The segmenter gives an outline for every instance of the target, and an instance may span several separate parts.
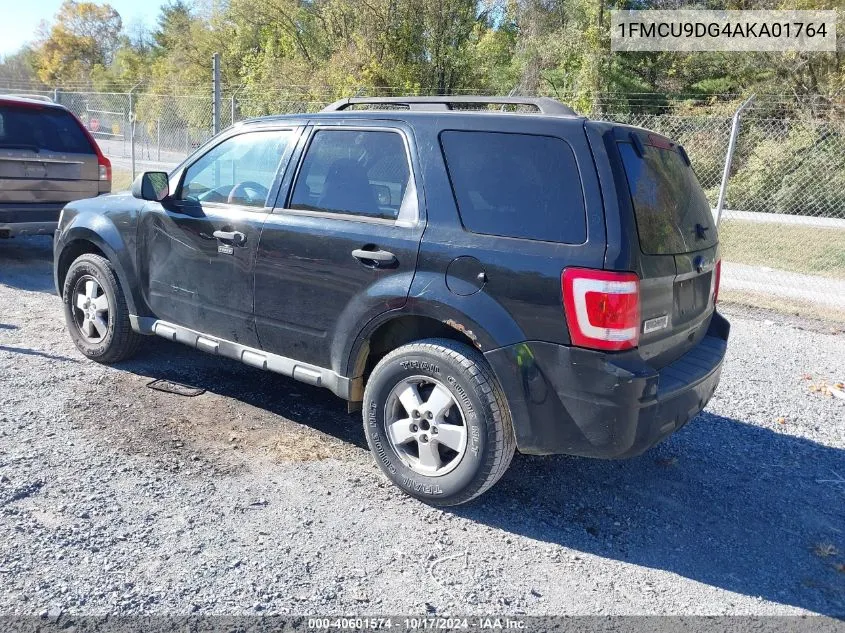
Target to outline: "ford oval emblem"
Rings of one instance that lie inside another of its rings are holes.
[[[703,256],[699,255],[693,260],[693,264],[695,268],[696,272],[701,273],[704,267],[704,261],[705,261]]]

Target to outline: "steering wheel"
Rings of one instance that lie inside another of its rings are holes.
[[[227,203],[232,204],[236,204],[236,200],[241,199],[250,190],[255,196],[246,195],[246,200],[250,202],[262,198],[266,200],[269,190],[261,184],[254,181],[242,181],[234,186],[228,194]]]

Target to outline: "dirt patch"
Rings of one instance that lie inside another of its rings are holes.
[[[256,459],[276,463],[364,457],[365,453],[342,440],[253,405],[209,391],[193,398],[154,390],[148,387],[149,377],[110,369],[108,378],[83,389],[83,393],[66,404],[65,413],[73,420],[90,428],[125,452],[174,463],[178,467],[195,462],[206,462],[217,474],[232,474],[246,467]]]
[[[280,436],[268,453],[276,461],[299,462],[328,459],[337,455],[336,447],[332,441],[322,437],[314,437],[309,434],[292,433]]]

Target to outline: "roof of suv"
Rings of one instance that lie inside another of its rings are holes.
[[[398,109],[417,111],[442,112],[457,110],[465,112],[473,112],[472,106],[499,105],[504,112],[506,106],[530,106],[536,108],[539,114],[563,116],[578,116],[573,109],[559,101],[546,97],[523,97],[475,96],[468,95],[462,96],[446,95],[444,96],[368,97],[353,97],[339,100],[325,107],[321,112],[333,112],[346,110],[357,105],[370,106],[394,106]]]
[[[43,107],[51,107],[59,109],[67,109],[61,105],[56,103],[47,97],[38,95],[26,96],[28,95],[16,95],[0,94],[0,104],[12,104],[29,105]]]
[[[389,118],[416,119],[428,119],[445,115],[452,117],[465,116],[474,120],[486,116],[514,116],[560,120],[579,121],[586,119],[561,102],[545,97],[496,97],[474,96],[442,96],[438,97],[370,97],[342,99],[333,103],[316,113],[306,113],[271,115],[248,119],[237,124],[257,124],[303,118],[330,119],[338,116],[383,119]],[[536,111],[514,110],[516,106],[524,109],[527,105]],[[493,110],[488,106],[501,106]]]

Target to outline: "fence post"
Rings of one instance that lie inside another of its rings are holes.
[[[133,110],[133,95],[131,90],[129,96],[129,122],[130,144],[131,170],[131,177],[134,182],[136,165],[135,144],[135,116]]]
[[[214,53],[212,57],[212,74],[213,88],[212,95],[213,99],[212,104],[212,132],[215,136],[220,130],[221,100],[220,57],[220,53]]]
[[[237,96],[241,90],[245,87],[245,84],[240,84],[233,92],[231,96],[231,118],[230,125],[234,125],[236,123],[237,109]]]
[[[753,101],[756,95],[752,95],[738,108],[733,117],[728,149],[726,155],[725,164],[719,194],[716,211],[716,224],[718,228],[724,207],[730,170],[739,130],[741,114]]]
[[[157,122],[157,159],[160,163],[161,159],[161,140],[160,119],[157,119],[156,124]]]
[[[128,97],[129,101],[129,120],[130,142],[131,170],[131,177],[134,182],[136,172],[135,136],[136,114],[134,110],[133,99],[133,92],[142,84],[139,82],[130,89]]]

